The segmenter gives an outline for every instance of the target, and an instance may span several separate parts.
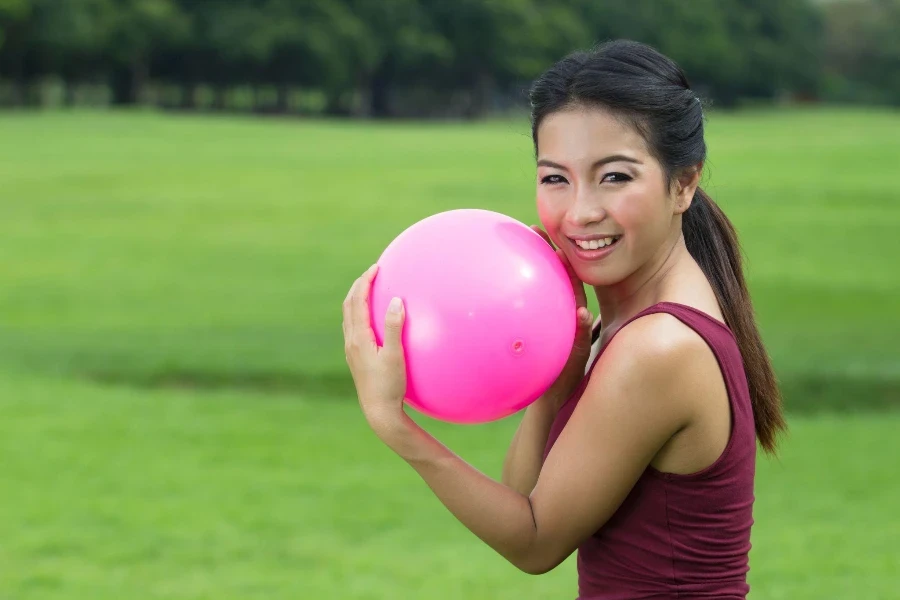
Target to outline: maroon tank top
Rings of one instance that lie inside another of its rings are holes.
[[[719,364],[728,393],[732,418],[731,434],[724,451],[712,465],[696,473],[684,475],[661,472],[649,465],[621,505],[605,525],[579,547],[577,561],[579,600],[697,599],[744,600],[749,590],[747,578],[753,503],[756,450],[755,429],[747,380],[737,342],[727,326],[703,312],[685,305],[663,302],[650,307],[625,323],[652,313],[668,313],[677,318],[701,336],[712,350]],[[593,362],[579,387],[561,408],[553,424],[544,454],[545,458],[566,424],[585,389],[589,378],[608,341]]]

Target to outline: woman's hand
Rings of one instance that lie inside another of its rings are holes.
[[[564,402],[568,399],[578,386],[585,374],[585,368],[591,352],[591,345],[593,317],[587,306],[587,300],[583,283],[578,277],[562,249],[556,249],[547,233],[537,226],[532,226],[533,230],[543,237],[556,252],[568,273],[572,286],[577,308],[577,326],[573,342],[573,346],[568,360],[557,379],[537,402],[549,405],[555,413]]]
[[[400,298],[394,298],[385,317],[384,345],[378,346],[370,321],[370,312],[368,302],[371,286],[378,269],[374,264],[353,283],[343,304],[343,331],[345,342],[345,356],[351,372],[362,410],[370,426],[382,440],[410,421],[402,408],[407,384],[405,363],[401,337],[405,314]]]

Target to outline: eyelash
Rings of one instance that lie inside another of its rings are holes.
[[[563,176],[556,174],[548,175],[541,179],[541,184],[552,185],[565,182],[565,178]],[[633,179],[629,176],[620,172],[612,172],[605,175],[601,181],[601,183],[606,181],[607,178],[611,176],[616,176],[622,178],[617,181],[611,181],[608,183],[624,183]],[[554,178],[559,178],[555,181],[550,181]]]

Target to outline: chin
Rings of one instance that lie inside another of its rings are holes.
[[[613,286],[623,281],[626,277],[618,269],[606,267],[602,265],[584,265],[576,269],[576,273],[584,284],[594,287],[608,287]]]

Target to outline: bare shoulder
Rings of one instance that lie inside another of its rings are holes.
[[[697,392],[703,389],[704,383],[717,375],[718,364],[708,345],[698,333],[675,317],[666,313],[654,313],[634,320],[618,332],[605,350],[592,374],[585,395],[599,402],[627,402],[631,409],[644,408],[649,411],[661,411],[660,415],[682,427],[688,424],[695,413]]]
[[[709,346],[698,333],[670,313],[655,313],[638,318],[620,330],[611,342],[603,358],[610,357],[609,363],[629,364],[643,372],[663,372],[669,369],[681,367],[697,358],[710,354]]]
[[[651,314],[631,322],[617,333],[604,350],[573,412],[548,455],[531,497],[538,530],[546,532],[553,555],[564,558],[612,516],[648,466],[666,449],[673,438],[696,422],[697,408],[710,395],[702,387],[708,362],[702,358],[709,350],[702,338],[676,318],[667,314]]]

